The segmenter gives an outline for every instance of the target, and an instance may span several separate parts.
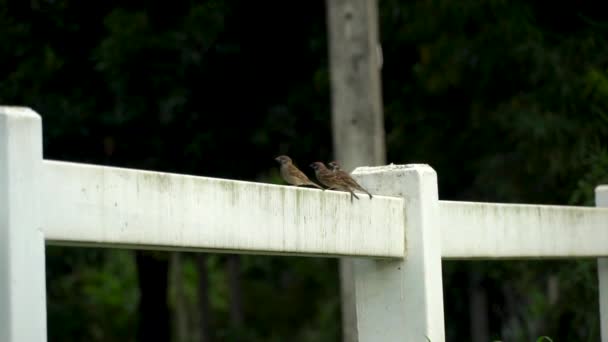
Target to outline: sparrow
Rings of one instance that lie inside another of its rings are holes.
[[[342,179],[336,174],[330,170],[321,162],[315,162],[309,165],[314,169],[316,177],[321,184],[325,185],[328,189],[332,189],[349,192],[351,195],[351,203],[353,198],[359,199],[359,197],[355,195],[351,188],[351,186]]]
[[[369,198],[373,198],[372,194],[370,193],[365,189],[350,176],[350,174],[342,170],[340,166],[336,161],[333,161],[328,163],[331,169],[337,176],[345,181],[352,188],[368,194]]]
[[[280,163],[280,173],[283,179],[288,183],[292,185],[299,186],[305,186],[307,185],[316,187],[320,189],[325,190],[315,183],[310,180],[307,176],[294,165],[290,157],[282,155],[275,158],[276,161]]]

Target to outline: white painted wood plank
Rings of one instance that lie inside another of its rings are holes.
[[[603,209],[588,207],[508,204],[465,202],[439,201],[441,224],[442,258],[464,259],[487,258],[555,258],[608,256],[608,209]]]
[[[598,281],[599,303],[600,322],[601,338],[602,342],[608,342],[608,258],[598,258]]]
[[[7,342],[38,341],[46,341],[46,311],[44,238],[40,231],[40,203],[37,195],[42,159],[42,140],[41,119],[36,113],[26,108],[0,106],[0,341]]]
[[[413,164],[358,168],[354,173],[355,177],[372,192],[403,197],[406,222],[406,258],[402,260],[373,260],[359,259],[354,262],[356,291],[355,289],[359,341],[426,341],[441,342],[445,340],[444,323],[440,235],[438,209],[437,174],[427,165]]]
[[[599,296],[600,316],[601,338],[601,342],[608,342],[608,258],[598,258],[598,288]],[[595,201],[597,207],[608,207],[608,185],[605,185],[596,187],[595,192]]]
[[[118,247],[181,250],[205,250],[218,252],[334,256],[365,256],[402,258],[404,247],[403,199],[376,196],[371,200],[363,196],[351,203],[347,193],[238,181],[72,163],[45,161],[43,165],[45,190],[43,196],[45,205],[43,230],[48,243]]]

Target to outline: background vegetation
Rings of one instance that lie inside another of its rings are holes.
[[[32,107],[43,116],[45,158],[279,183],[274,156],[286,152],[301,163],[332,158],[325,8],[323,0],[297,4],[285,1],[146,1],[0,0],[0,103]],[[389,163],[425,162],[437,169],[442,199],[593,205],[593,187],[608,180],[608,17],[600,2],[456,1],[410,1],[380,0],[381,37],[384,51],[383,86]],[[337,266],[335,260],[272,257],[181,254],[47,247],[47,277],[49,341],[95,341],[174,340],[195,341],[204,336],[216,340],[253,341],[337,341],[340,335]],[[599,341],[597,286],[594,260],[571,261],[443,262],[447,336],[450,341],[470,341],[474,323],[485,317],[490,338],[508,341],[531,341],[543,334],[561,341]]]

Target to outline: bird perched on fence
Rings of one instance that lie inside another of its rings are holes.
[[[365,189],[357,182],[352,178],[350,174],[342,170],[340,166],[336,161],[331,161],[333,162],[328,163],[332,172],[334,172],[337,176],[345,181],[352,188],[368,194],[369,198],[373,198],[372,194]]]
[[[292,185],[299,186],[313,186],[318,188],[324,190],[324,189],[315,183],[310,180],[307,176],[294,165],[290,157],[282,155],[275,158],[276,161],[280,163],[280,173],[283,179],[288,183]]]
[[[331,170],[327,169],[325,165],[321,162],[315,162],[309,165],[314,169],[316,177],[321,184],[325,185],[328,189],[332,189],[349,192],[351,195],[351,203],[353,198],[360,199],[353,191],[348,183]]]

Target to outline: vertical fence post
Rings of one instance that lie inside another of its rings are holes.
[[[440,238],[439,225],[437,175],[429,165],[413,164],[411,165],[393,165],[378,167],[367,167],[355,169],[354,176],[374,194],[404,197],[406,250],[404,260],[357,260],[354,267],[355,273],[357,324],[360,341],[422,341],[441,342],[445,340],[444,325]]]
[[[40,172],[42,164],[42,133],[40,117],[28,108],[0,107],[0,342],[35,342],[46,341],[46,310],[44,237],[40,229],[40,213],[39,192]]]
[[[599,292],[600,316],[601,342],[608,342],[608,258],[598,258],[598,273],[599,283],[598,288]],[[605,185],[596,187],[595,192],[595,201],[597,207],[608,207],[608,185]]]

